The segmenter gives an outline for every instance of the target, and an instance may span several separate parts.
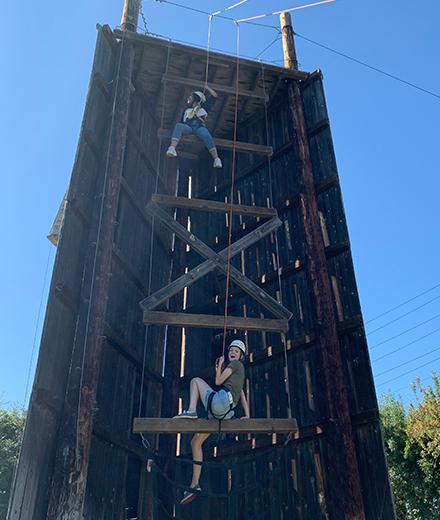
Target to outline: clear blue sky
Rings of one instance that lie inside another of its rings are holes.
[[[379,394],[389,389],[402,395],[406,403],[410,395],[409,384],[417,374],[424,378],[440,367],[440,316],[406,333],[408,329],[440,313],[440,299],[426,303],[440,295],[440,287],[372,323],[367,320],[440,283],[438,127],[440,100],[383,76],[297,38],[297,50],[302,70],[323,69],[329,110],[360,295]],[[82,115],[96,38],[95,23],[119,25],[123,0],[93,0],[70,2],[24,0],[3,5],[3,42],[0,52],[1,82],[0,170],[2,178],[0,193],[0,221],[3,247],[0,262],[2,297],[0,304],[1,331],[0,400],[10,404],[23,403],[35,332],[37,338],[31,374],[35,363],[44,311],[37,328],[37,318],[48,257],[50,275],[54,254],[46,236],[70,176]],[[437,0],[379,0],[361,1],[339,0],[334,3],[294,13],[294,25],[297,32],[439,94],[440,74],[438,66],[440,6]],[[149,31],[206,46],[207,18],[161,3],[143,0]],[[241,51],[244,55],[255,56],[277,36],[275,30],[243,27]],[[230,13],[239,18],[302,4],[299,0],[251,0]],[[213,29],[213,47],[235,52],[235,33],[233,23],[216,20]],[[175,0],[210,12],[234,2]],[[262,56],[268,61],[282,58],[280,42]],[[428,304],[391,324],[386,323],[424,304]],[[264,21],[277,26],[277,16]],[[424,340],[404,346],[431,332]],[[396,339],[378,344],[400,334]]]

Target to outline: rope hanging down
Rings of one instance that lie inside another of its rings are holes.
[[[141,417],[145,374],[146,364],[146,355],[149,329],[149,325],[146,325],[144,340],[141,386],[138,413]],[[152,279],[153,257],[154,236],[155,228],[155,218],[153,217],[151,222],[150,239],[149,271],[147,294],[149,297],[151,293]],[[163,136],[159,136],[159,151],[156,164],[156,173],[154,194],[157,194],[161,164],[162,152],[161,154]],[[165,81],[163,89],[163,94],[161,116],[161,128],[163,128],[165,115],[165,107],[167,86],[167,82]],[[171,51],[171,41],[169,41],[167,52],[167,57],[165,69],[165,78],[167,78]]]

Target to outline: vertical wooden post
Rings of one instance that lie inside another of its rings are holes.
[[[115,86],[113,108],[111,115],[110,132],[108,139],[108,153],[103,177],[102,194],[96,201],[89,251],[85,266],[81,291],[81,304],[77,322],[72,361],[67,386],[66,396],[50,495],[49,507],[47,520],[82,520],[85,496],[93,426],[93,419],[98,381],[106,310],[110,283],[114,233],[116,221],[127,134],[130,100],[130,88],[134,58],[134,47],[123,40],[120,44],[120,60],[115,75]]]
[[[291,16],[289,12],[284,12],[280,14],[280,21],[281,27],[283,48],[284,58],[284,64],[285,68],[293,69],[298,71],[298,65],[295,46],[294,39],[294,33],[292,23]]]
[[[320,227],[318,208],[300,87],[298,81],[291,81],[288,85],[288,101],[294,129],[294,142],[295,152],[298,158],[299,202],[305,241],[306,269],[314,312],[314,320],[317,325],[315,333],[320,352],[320,370],[323,376],[323,394],[327,416],[325,441],[329,463],[328,481],[329,505],[331,518],[336,520],[364,520],[365,516],[359,471],[357,461],[348,398],[347,386],[337,328],[337,320],[334,308],[332,292],[327,266],[324,243]],[[280,15],[286,67],[294,69],[297,65],[293,36],[293,31],[289,12]]]
[[[140,6],[140,0],[124,0],[123,14],[121,20],[121,27],[123,31],[125,30],[133,32],[136,32],[139,14]]]

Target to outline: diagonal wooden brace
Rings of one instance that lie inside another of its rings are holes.
[[[215,269],[217,265],[214,259],[208,259],[187,273],[181,276],[166,286],[160,289],[150,296],[141,301],[140,305],[143,310],[151,310],[157,307],[179,292]],[[251,245],[255,243],[265,236],[269,234],[280,226],[281,222],[278,217],[274,217],[247,235],[231,245],[230,254],[232,258]],[[218,255],[226,262],[228,254],[228,248],[224,248]]]
[[[227,261],[194,235],[187,230],[154,202],[150,202],[146,207],[146,211],[153,216],[159,219],[163,224],[203,257],[214,262],[216,269],[226,274],[228,269]],[[270,311],[276,317],[289,320],[293,314],[289,310],[284,307],[257,285],[245,276],[237,269],[233,266],[229,265],[230,277],[236,284],[266,309]]]

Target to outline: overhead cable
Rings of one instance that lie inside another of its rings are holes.
[[[440,361],[440,357],[438,357],[434,359],[417,367],[412,369],[397,376],[389,380],[378,385],[376,386],[379,387],[383,386],[413,372],[422,368],[423,368],[428,365],[437,361]]]
[[[277,11],[262,14],[242,19],[236,20],[238,24],[239,23],[247,23],[251,21],[268,17],[275,15],[278,15],[285,12],[290,12],[316,6],[323,4],[330,3],[334,2],[336,0],[321,0],[313,3],[295,7],[284,9]]]
[[[426,290],[395,306],[366,321],[365,323],[367,324],[377,320],[378,319],[409,303],[430,292],[440,287],[440,282],[432,287]]]
[[[440,95],[436,93],[403,79],[393,74],[391,74],[354,57],[336,50],[328,46],[311,39],[300,34],[295,31],[295,35],[311,43],[327,50],[347,59],[388,77],[423,92],[436,98],[440,99]]]
[[[382,375],[390,372],[407,365],[417,360],[425,357],[435,352],[440,350],[440,347],[438,347],[425,353],[419,356],[413,358],[409,360],[392,367],[375,375],[375,379],[377,377],[383,376]]]
[[[440,317],[440,313],[428,319],[419,323],[412,327],[398,334],[380,342],[370,347],[370,351],[376,348],[405,334],[413,330]]]
[[[376,358],[371,361],[374,363],[392,355],[393,354],[399,352],[407,347],[412,345],[432,335],[435,333],[440,331],[440,328],[438,328],[434,330],[410,342],[394,350]]]
[[[394,323],[405,317],[418,310],[428,305],[434,301],[440,299],[440,295],[439,295],[419,306],[399,316],[379,327],[367,333],[367,337],[368,336],[381,330],[385,328],[389,325]]]

